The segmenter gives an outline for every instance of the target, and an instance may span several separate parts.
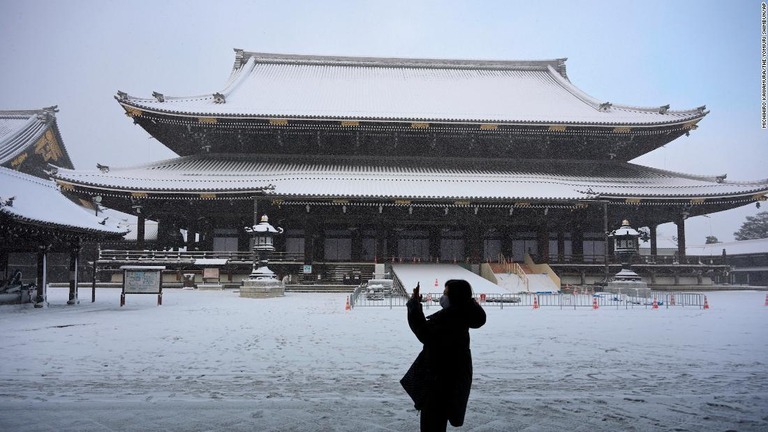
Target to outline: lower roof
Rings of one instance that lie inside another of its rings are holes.
[[[288,199],[364,199],[511,201],[563,201],[602,199],[621,199],[645,201],[764,198],[768,190],[768,179],[748,182],[729,182],[722,176],[700,176],[666,171],[618,161],[583,161],[496,159],[492,160],[464,159],[369,158],[336,156],[320,157],[289,157],[277,155],[244,155],[204,154],[171,159],[134,167],[103,167],[99,170],[58,169],[53,177],[65,188],[79,188],[102,194],[130,194],[141,197],[187,195],[199,198],[247,197],[256,194],[267,194]]]
[[[754,239],[737,241],[720,243],[716,243],[694,246],[687,246],[686,250],[686,254],[692,256],[720,256],[724,254],[729,256],[740,255],[746,255],[763,254],[768,255],[768,238]]]
[[[120,236],[128,232],[128,229],[117,225],[103,216],[99,217],[76,204],[61,193],[56,184],[50,180],[46,180],[5,168],[0,167],[0,214],[19,224],[59,230],[74,234],[86,234],[94,236]]]

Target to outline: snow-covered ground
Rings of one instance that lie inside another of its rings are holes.
[[[406,325],[405,308],[357,308],[345,311],[345,294],[291,294],[275,299],[245,299],[230,291],[165,290],[162,306],[156,306],[156,295],[128,295],[126,306],[120,308],[118,289],[98,289],[96,304],[83,291],[80,305],[66,307],[67,289],[51,289],[48,309],[35,309],[28,305],[0,307],[0,431],[415,431],[420,420],[398,382],[421,347]],[[614,309],[504,308],[487,307],[488,324],[472,333],[475,378],[464,431],[585,431],[650,430],[683,431],[768,430],[768,314],[764,292],[708,292],[709,308]]]

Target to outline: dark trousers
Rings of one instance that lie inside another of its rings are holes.
[[[421,411],[420,422],[420,432],[446,432],[448,421],[448,408],[445,403],[441,403],[434,398],[430,398],[428,397]]]

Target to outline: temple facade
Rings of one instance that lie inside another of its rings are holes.
[[[277,260],[308,266],[397,262],[442,262],[475,263],[505,259],[522,262],[526,255],[540,263],[549,263],[572,275],[607,271],[612,248],[605,235],[627,218],[635,228],[645,228],[651,243],[651,256],[656,256],[656,226],[673,221],[678,226],[678,264],[685,261],[685,219],[766,200],[768,181],[731,182],[723,175],[692,175],[637,165],[628,161],[694,132],[708,112],[705,106],[677,110],[669,106],[637,107],[592,98],[569,81],[564,59],[537,61],[493,61],[304,56],[255,53],[236,49],[231,76],[219,90],[210,94],[178,97],[156,92],[142,99],[119,91],[115,98],[128,117],[180,157],[132,167],[99,166],[97,170],[75,170],[61,164],[53,175],[62,189],[86,200],[97,198],[107,207],[138,215],[137,249],[144,249],[141,220],[158,220],[158,241],[161,248],[248,254],[250,238],[243,228],[256,222],[259,215],[267,213],[274,225],[283,227],[286,235],[276,238]]]

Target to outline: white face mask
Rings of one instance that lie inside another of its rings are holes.
[[[444,308],[448,308],[450,303],[449,304],[449,299],[446,295],[442,295],[440,298],[439,302],[442,307]]]

